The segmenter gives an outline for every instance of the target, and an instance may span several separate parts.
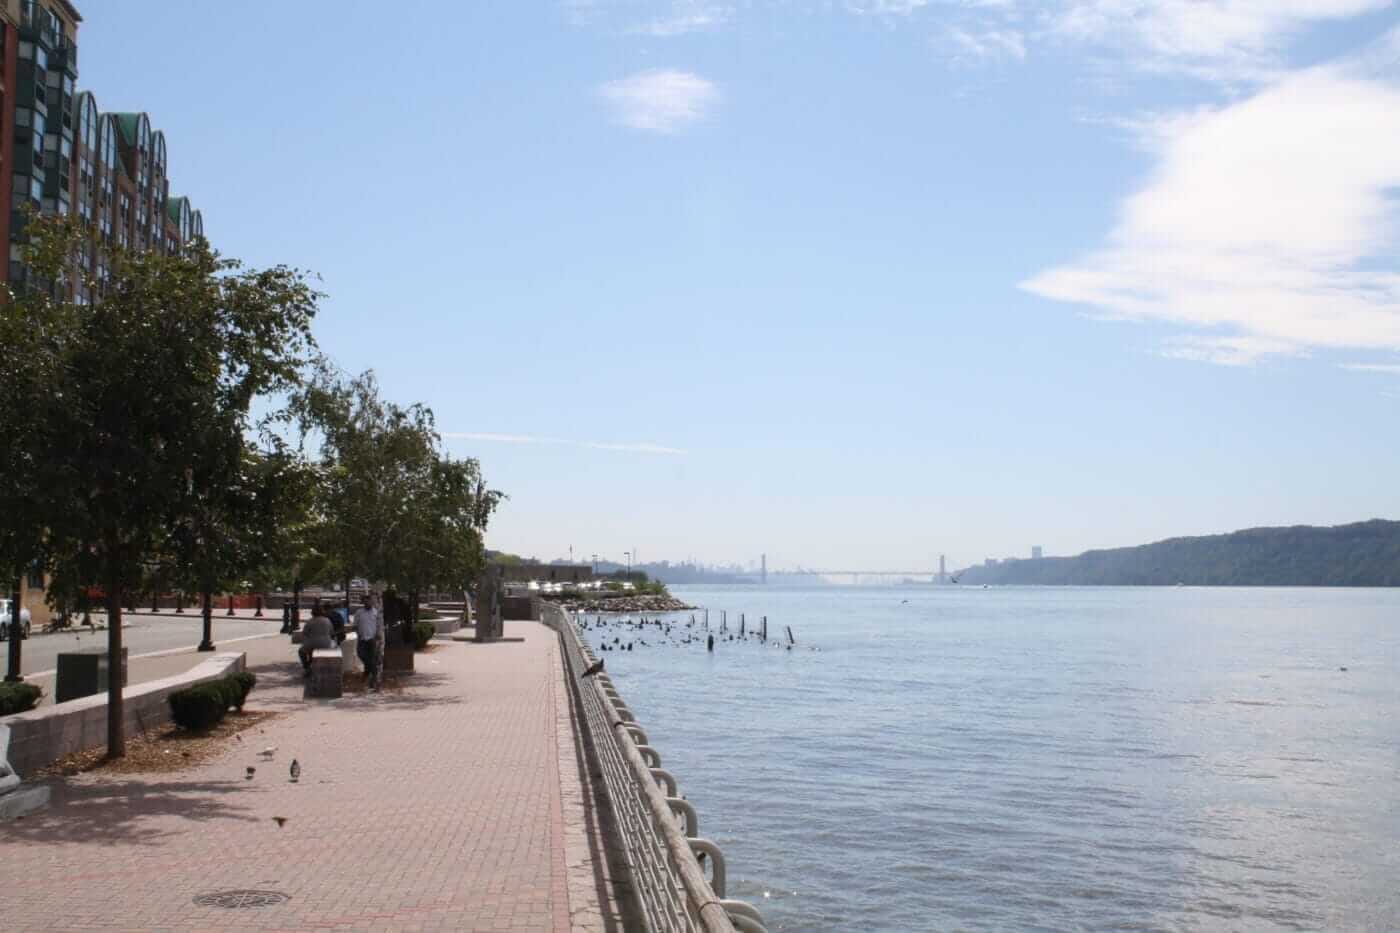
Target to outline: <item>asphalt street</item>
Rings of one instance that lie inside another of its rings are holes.
[[[197,646],[201,640],[202,624],[198,612],[188,612],[182,616],[167,610],[158,615],[138,615],[126,617],[128,623],[123,629],[123,641],[130,657],[145,653]],[[23,653],[21,671],[26,674],[56,669],[56,656],[62,652],[106,647],[108,634],[105,630],[92,633],[83,628],[74,631],[45,634],[35,633],[22,642]],[[222,640],[279,631],[281,623],[280,613],[274,613],[263,619],[241,617],[229,618],[216,611],[213,617],[213,638],[217,648]],[[7,669],[9,642],[0,642],[0,670]],[[105,616],[99,615],[94,617],[99,624],[105,621]]]

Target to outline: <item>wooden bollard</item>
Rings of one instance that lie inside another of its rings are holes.
[[[235,616],[234,603],[234,598],[231,593],[228,598],[228,607],[226,616]]]
[[[263,617],[263,596],[259,594],[256,598],[256,607],[254,617],[259,618]]]

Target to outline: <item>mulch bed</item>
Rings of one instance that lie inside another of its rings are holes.
[[[195,733],[170,725],[126,738],[126,757],[108,761],[105,747],[74,753],[34,772],[35,777],[71,776],[84,773],[119,774],[162,772],[177,772],[213,759],[233,745],[255,745],[256,741],[246,742],[240,734],[285,714],[275,712],[246,710],[242,713],[230,712],[222,722],[208,731]]]

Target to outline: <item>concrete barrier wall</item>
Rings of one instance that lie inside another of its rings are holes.
[[[9,757],[12,766],[21,777],[70,754],[105,745],[107,738],[107,696],[103,693],[0,718],[11,730]],[[183,674],[128,687],[124,691],[124,720],[127,735],[134,735],[170,723],[169,694],[199,682],[213,680],[245,669],[246,654],[230,652],[215,654]]]

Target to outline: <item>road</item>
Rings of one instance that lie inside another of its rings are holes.
[[[151,652],[197,646],[201,640],[202,626],[198,613],[175,614],[167,610],[159,615],[139,614],[125,617],[128,623],[123,630],[123,641],[130,657]],[[108,634],[105,630],[92,633],[80,629],[71,633],[41,634],[37,632],[23,642],[22,673],[27,674],[55,669],[57,653],[106,647]],[[216,647],[224,640],[279,631],[281,623],[280,612],[261,619],[249,618],[247,613],[231,619],[217,612],[213,616],[213,636]],[[7,669],[8,642],[0,642],[0,669]],[[106,617],[99,615],[94,617],[100,624]]]

